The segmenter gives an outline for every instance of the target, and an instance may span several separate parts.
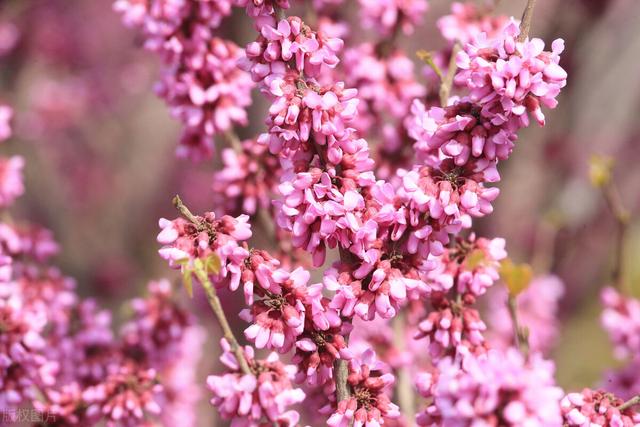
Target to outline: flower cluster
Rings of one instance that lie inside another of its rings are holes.
[[[444,38],[451,42],[459,42],[463,44],[469,43],[482,34],[485,34],[487,38],[492,39],[500,34],[500,30],[504,28],[508,21],[506,16],[500,15],[493,15],[484,11],[476,3],[470,2],[463,3],[457,2],[453,2],[451,6],[451,14],[443,16],[437,20],[437,26]]]
[[[391,35],[395,32],[401,31],[406,34],[411,34],[416,26],[420,21],[423,15],[428,9],[428,2],[425,0],[359,0],[361,11],[362,22],[366,27],[374,29],[387,36]]]
[[[637,353],[640,346],[638,338],[638,329],[640,325],[640,301],[609,286],[601,291],[601,299],[604,309],[601,315],[601,322],[614,347],[614,355],[619,359],[626,359],[626,364],[616,370],[606,372],[602,387],[608,391],[614,393],[622,398],[629,399],[637,395],[640,384],[640,358]],[[636,421],[640,420],[640,416],[635,413]],[[635,414],[627,411],[627,415],[631,416]],[[614,415],[606,415],[611,418]],[[583,413],[588,416],[587,412]]]
[[[0,207],[6,207],[12,204],[14,200],[24,193],[24,189],[22,171],[24,167],[24,159],[20,156],[14,156],[10,157],[0,157]],[[11,137],[12,133],[11,121],[13,117],[13,109],[6,105],[0,104],[0,142],[5,141]]]
[[[235,355],[231,352],[229,344],[224,338],[221,342],[224,352],[219,360],[227,367],[228,371],[222,375],[210,375],[207,379],[207,384],[213,395],[211,403],[218,408],[222,417],[243,425],[258,426],[264,421],[284,426],[296,426],[300,415],[294,410],[288,410],[288,406],[304,401],[305,395],[302,390],[294,388],[291,381],[295,373],[295,367],[291,365],[284,365],[279,359],[276,353],[272,353],[266,360],[255,360],[252,348],[247,346],[244,350],[244,354],[252,371],[250,374],[242,373]]]
[[[519,30],[468,6],[454,5],[454,16],[440,22],[446,38],[468,42],[458,58],[457,88],[469,90],[467,95],[453,97],[440,107],[431,107],[428,89],[416,80],[411,59],[394,42],[401,31],[409,35],[427,7],[427,1],[360,1],[362,22],[391,39],[347,49],[343,65],[338,67],[348,27],[321,14],[339,2],[313,2],[319,13],[316,30],[298,16],[285,16],[289,0],[237,0],[234,4],[244,8],[257,34],[238,63],[269,101],[265,133],[241,143],[229,137],[233,147],[223,151],[223,169],[214,176],[220,214],[193,215],[176,199],[182,218],[160,221],[160,254],[174,268],[181,268],[190,282],[194,272],[226,334],[222,341],[224,372],[208,377],[214,407],[235,425],[298,425],[301,415],[291,406],[304,400],[327,416],[330,426],[373,426],[401,424],[399,409],[391,400],[396,375],[419,364],[430,372],[419,388],[431,403],[418,418],[422,425],[470,425],[480,419],[486,425],[559,425],[562,419],[559,402],[563,394],[553,383],[553,366],[535,353],[528,359],[512,348],[505,352],[490,349],[484,336],[486,327],[475,304],[499,278],[500,263],[506,258],[505,241],[460,234],[478,218],[490,214],[499,190],[488,185],[499,180],[497,163],[510,157],[518,131],[527,124],[528,112],[539,118],[538,102],[551,107],[566,77],[559,65],[560,44],[555,42],[551,53],[542,51],[537,40],[518,41]],[[278,230],[274,237],[290,239],[293,246],[310,254],[315,267],[323,266],[327,258],[334,258],[330,268],[320,272],[322,283],[311,283],[312,271],[293,258],[250,247],[250,217],[260,209],[273,214]],[[204,112],[184,107],[185,121],[210,126],[212,135],[228,128],[216,122],[213,103],[217,90],[191,79],[175,97],[177,103],[203,106]],[[239,315],[247,323],[243,336],[252,346],[240,347],[229,328],[214,288],[235,291],[241,287],[247,307]],[[362,136],[382,135],[379,155],[394,154],[377,177],[369,144]],[[188,30],[198,18],[198,8],[183,19]],[[352,329],[379,328],[378,333],[356,333],[348,346]],[[292,366],[284,366],[277,354],[293,353]],[[254,348],[274,350],[266,359],[257,359]],[[405,315],[409,326],[399,336],[395,328]],[[224,63],[197,77],[201,80],[226,67]],[[424,349],[424,337],[428,351],[413,356],[410,349]],[[209,31],[210,40],[230,48]],[[305,385],[309,398],[291,382]],[[415,156],[405,154],[412,139]],[[396,348],[396,340],[411,341]],[[368,346],[380,350],[381,360]]]
[[[539,124],[544,125],[545,119],[540,106],[555,108],[557,104],[556,98],[561,90],[566,84],[567,73],[559,64],[560,54],[564,49],[564,42],[559,39],[552,42],[552,52],[544,51],[545,43],[539,38],[519,40],[520,28],[513,19],[505,28],[501,37],[491,40],[482,34],[466,45],[457,57],[457,64],[461,71],[456,77],[457,82],[469,88],[471,100],[481,106],[483,115],[498,124],[511,120],[520,126],[527,126],[529,122],[527,113],[531,114]]]
[[[269,154],[266,147],[257,143],[253,140],[242,141],[242,151],[238,152],[230,148],[223,150],[221,156],[224,167],[214,174],[213,181],[214,201],[216,205],[224,209],[228,213],[238,213],[250,215],[255,215],[259,209],[269,210],[271,203],[271,195],[275,193],[280,176],[280,169],[277,159]]]
[[[486,325],[482,320],[478,311],[474,308],[475,298],[470,294],[465,295],[461,301],[453,301],[442,295],[434,294],[431,299],[432,310],[419,324],[415,339],[426,338],[431,359],[437,361],[446,356],[452,356],[456,354],[464,354],[470,352],[476,354],[482,354],[486,348],[483,334],[486,329]]]
[[[617,407],[623,404],[623,400],[603,391],[585,389],[580,393],[570,393],[562,399],[561,403],[564,425],[572,427],[575,426],[591,426],[595,425],[629,427],[636,426],[640,421],[640,414],[635,413],[631,407],[620,411]]]
[[[290,272],[280,267],[277,261],[264,251],[253,250],[242,274],[246,300],[251,307],[243,311],[239,316],[252,324],[245,331],[245,337],[255,344],[256,348],[269,348],[285,353],[295,347],[294,361],[299,368],[295,380],[315,385],[329,384],[333,378],[333,363],[339,359],[349,360],[351,356],[342,333],[343,324],[338,312],[330,306],[329,299],[323,296],[321,284],[308,285],[310,272],[300,267]]]
[[[353,396],[338,403],[336,410],[327,421],[327,425],[333,427],[347,427],[353,424],[355,426],[380,425],[385,424],[385,419],[397,419],[400,415],[398,406],[392,403],[387,393],[389,389],[394,383],[394,376],[388,373],[383,373],[385,369],[384,364],[375,358],[375,354],[370,350],[359,357],[353,359],[350,363],[350,372],[347,382],[353,391]]]
[[[253,84],[249,76],[237,67],[237,62],[243,55],[242,50],[231,41],[212,37],[206,44],[188,55],[184,52],[180,68],[176,71],[165,72],[155,90],[169,104],[173,116],[177,117],[185,125],[177,153],[180,157],[188,157],[195,160],[209,157],[214,152],[213,137],[231,130],[234,124],[246,125],[248,123],[245,108],[251,104],[250,92]]]
[[[601,321],[604,328],[607,332],[614,345],[615,352],[617,357],[622,359],[631,355],[638,355],[640,351],[640,301],[630,297],[626,297],[613,288],[604,288],[601,295],[601,299],[605,308],[601,317]]]
[[[446,290],[455,285],[457,292],[464,295],[468,294],[478,297],[484,294],[499,278],[500,261],[504,260],[507,255],[505,248],[505,240],[501,238],[488,239],[484,238],[477,238],[473,233],[465,239],[457,238],[455,244],[446,249],[441,258],[438,268],[428,274],[429,279],[436,283],[440,282],[441,286],[431,286],[435,289]]]
[[[246,125],[247,121],[246,107],[251,103],[250,93],[253,86],[250,77],[235,65],[243,55],[243,51],[231,41],[215,37],[216,31],[225,17],[231,14],[233,2],[229,0],[213,1],[117,0],[114,4],[114,9],[122,14],[125,24],[139,29],[145,37],[145,46],[160,55],[164,63],[163,76],[157,87],[157,93],[166,100],[174,116],[180,119],[184,126],[177,155],[197,160],[210,156],[214,149],[213,137],[231,130],[233,124]]]
[[[169,283],[165,281],[150,283],[150,297],[133,300],[134,316],[124,327],[121,335],[117,336],[112,332],[110,314],[99,309],[93,300],[83,300],[76,294],[74,281],[64,276],[56,269],[47,265],[48,257],[56,247],[48,232],[32,227],[15,228],[3,222],[3,250],[11,263],[0,286],[0,372],[0,413],[17,415],[17,409],[29,404],[44,417],[50,417],[62,425],[95,425],[103,421],[112,426],[137,425],[160,412],[159,401],[165,402],[165,410],[181,403],[186,412],[192,411],[195,400],[180,394],[194,384],[186,376],[182,383],[167,383],[166,387],[158,382],[160,377],[169,378],[171,373],[194,353],[181,347],[190,331],[196,328],[190,315],[172,301]],[[182,368],[184,373],[196,368],[191,365]]]
[[[461,361],[450,358],[445,359],[438,364],[438,369],[436,375],[420,375],[418,387],[424,396],[432,399],[433,403],[418,416],[418,424],[425,426],[472,426],[476,425],[499,426],[513,426],[534,425],[557,426],[563,425],[559,402],[563,395],[562,390],[554,385],[553,376],[553,363],[544,360],[537,355],[532,355],[527,361],[516,349],[510,349],[505,352],[493,350],[482,357],[466,357]]]
[[[79,426],[107,425],[114,426],[144,425],[160,412],[159,400],[163,400],[166,409],[183,407],[182,412],[192,412],[195,401],[180,394],[194,385],[187,372],[195,370],[195,363],[182,368],[183,383],[167,383],[166,389],[159,381],[160,376],[169,378],[172,371],[188,360],[195,362],[193,349],[186,351],[182,348],[189,331],[196,328],[190,315],[172,301],[169,281],[150,283],[151,297],[133,300],[134,316],[124,327],[121,335],[117,336],[112,332],[110,312],[100,310],[94,300],[80,298],[76,293],[74,281],[49,264],[50,259],[59,249],[50,232],[36,225],[2,222],[0,228],[0,409],[4,422],[23,421],[16,419],[21,409],[29,407],[44,420],[51,421],[56,425]],[[185,418],[181,425],[195,425]],[[5,197],[3,205],[13,201]]]
[[[192,265],[196,259],[201,260],[207,260],[214,256],[221,264],[220,270],[212,273],[210,278],[215,285],[221,287],[227,287],[232,290],[236,290],[240,284],[241,266],[250,253],[242,242],[251,237],[251,229],[247,215],[241,215],[236,218],[226,215],[218,219],[214,213],[208,213],[203,217],[199,217],[192,221],[181,218],[170,221],[162,218],[159,223],[162,230],[158,235],[157,239],[163,246],[159,251],[161,257],[167,260],[172,268],[179,268]]]

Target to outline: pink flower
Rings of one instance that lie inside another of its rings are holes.
[[[311,319],[306,319],[303,333],[298,337],[295,345],[296,349],[293,361],[299,367],[295,380],[300,383],[305,381],[312,386],[319,386],[332,383],[333,377],[334,362],[339,359],[349,360],[353,356],[347,345],[344,335],[346,328],[342,325],[338,316],[334,314],[334,321],[326,325],[319,325]],[[329,300],[324,298],[322,310],[326,312],[333,311],[328,305]]]
[[[470,42],[484,32],[490,40],[499,35],[501,31],[508,22],[508,18],[503,15],[495,15],[491,13],[484,12],[481,7],[472,2],[453,2],[451,6],[451,14],[443,16],[437,20],[437,26],[444,38],[450,42],[460,41],[463,45]]]
[[[283,228],[292,232],[293,236],[292,242],[295,247],[303,248],[313,254],[314,265],[318,266],[323,264],[327,246],[332,248],[340,244],[348,247],[350,233],[359,226],[357,217],[365,206],[364,199],[357,190],[358,182],[347,178],[340,179],[332,177],[332,174],[312,165],[308,171],[296,173],[286,171],[282,178],[282,182],[278,188],[283,197],[282,202],[276,204],[278,225]]]
[[[13,110],[10,106],[0,104],[0,142],[7,140],[11,137],[12,133],[11,121],[13,117]]]
[[[622,359],[631,355],[638,355],[640,352],[640,301],[634,298],[625,296],[620,293],[612,287],[608,287],[603,290],[601,294],[601,300],[604,306],[601,318],[602,325],[608,334],[615,348],[615,353],[618,358]]]
[[[310,275],[308,271],[300,267],[290,272],[283,269],[270,269],[267,265],[263,264],[258,266],[255,272],[258,286],[254,286],[254,298],[250,308],[242,313],[241,317],[251,324],[244,332],[246,338],[255,344],[258,349],[266,348],[279,350],[282,354],[288,352],[294,344],[297,338],[303,331],[306,311],[305,304],[308,298],[307,285]]]
[[[437,283],[443,283],[443,275],[451,276],[445,283],[456,283],[456,289],[458,293],[463,294],[469,293],[477,297],[483,295],[499,278],[500,261],[506,258],[507,254],[505,250],[505,240],[501,238],[490,239],[478,238],[472,233],[467,239],[457,238],[454,246],[445,250],[441,260],[444,264],[444,270],[436,270],[430,273],[429,277]]]
[[[136,298],[131,303],[134,313],[131,319],[122,327],[122,338],[125,354],[130,354],[139,362],[143,361],[149,366],[159,369],[178,356],[181,339],[194,320],[189,313],[172,300],[172,291],[170,282],[166,280],[149,283],[148,287],[150,295],[146,298]]]
[[[477,310],[471,307],[475,302],[475,298],[470,294],[465,295],[460,301],[453,301],[439,294],[434,294],[431,298],[432,311],[418,325],[418,331],[415,336],[416,339],[427,338],[427,344],[432,360],[437,361],[447,356],[470,353],[475,354],[480,354],[486,351],[485,339],[483,335],[486,327]]]
[[[237,67],[236,63],[242,55],[242,50],[230,41],[214,37],[196,51],[184,54],[182,60],[185,65],[178,70],[166,73],[156,88],[159,95],[165,99],[172,111],[172,115],[180,119],[185,126],[183,138],[177,152],[179,156],[198,160],[209,156],[213,149],[212,136],[229,131],[235,124],[246,125],[248,121],[245,108],[251,104],[250,94],[253,84],[248,74]]]
[[[260,35],[256,41],[249,44],[246,48],[246,54],[248,61],[244,64],[244,68],[251,72],[254,81],[261,81],[271,74],[284,74],[285,64],[291,62],[296,71],[312,78],[318,77],[323,66],[333,69],[339,61],[336,54],[343,46],[342,40],[335,38],[330,38],[313,31],[299,18],[294,16],[275,22],[268,22],[260,28]],[[270,82],[265,81],[267,88]]]
[[[497,125],[493,124],[490,118],[482,117],[482,106],[471,102],[466,98],[454,101],[450,106],[444,108],[432,107],[427,111],[419,100],[414,101],[411,110],[411,114],[405,122],[409,135],[416,141],[414,148],[422,162],[437,167],[447,158],[452,159],[454,164],[459,167],[463,166],[478,171],[483,171],[488,182],[495,181],[498,176],[495,165],[498,160],[506,160],[512,152],[516,138],[516,129],[510,121]]]
[[[344,84],[340,83],[326,87],[315,86],[310,87],[304,82],[300,80],[292,73],[288,73],[284,78],[275,79],[271,82],[270,89],[275,98],[269,110],[270,117],[267,123],[269,127],[269,146],[272,153],[280,154],[283,150],[297,150],[301,143],[307,142],[312,136],[320,145],[327,145],[327,150],[331,150],[328,160],[335,164],[339,164],[344,150],[339,144],[347,135],[347,125],[355,115],[358,101],[355,99],[356,91],[352,89],[345,89]],[[289,155],[286,151],[281,155]]]
[[[105,417],[108,426],[127,425],[135,425],[143,420],[145,412],[156,414],[160,413],[161,409],[155,399],[157,394],[162,390],[162,386],[156,382],[156,373],[153,369],[145,370],[135,366],[123,366],[116,372],[110,375],[102,382],[94,386],[89,387],[82,392],[82,398],[89,405],[87,412],[89,417],[100,415]]]
[[[0,207],[5,207],[10,205],[20,196],[24,193],[23,173],[24,163],[24,159],[20,156],[13,156],[9,158],[0,157]]]
[[[182,218],[173,220],[161,219],[159,223],[162,230],[158,235],[157,240],[163,245],[159,252],[161,257],[168,261],[171,268],[179,268],[186,263],[190,266],[196,258],[204,260],[213,255],[217,256],[221,265],[220,272],[210,274],[210,279],[217,286],[225,286],[232,290],[236,290],[239,286],[242,265],[250,253],[241,243],[251,237],[251,229],[246,214],[235,218],[225,215],[219,219],[212,213],[207,213],[202,217],[197,217],[198,224],[194,224]]]
[[[586,388],[580,393],[569,393],[562,399],[561,403],[564,425],[571,427],[576,426],[583,427],[590,426],[609,426],[630,427],[637,426],[640,421],[640,414],[636,413],[632,407],[621,411],[617,409],[624,401],[609,393],[603,391],[593,390]]]
[[[354,394],[349,398],[338,402],[336,410],[327,421],[327,425],[334,427],[347,427],[351,425],[358,427],[380,425],[385,425],[385,418],[393,419],[398,418],[400,414],[398,406],[391,402],[387,394],[389,388],[393,386],[395,379],[392,374],[380,372],[384,369],[383,364],[377,360],[375,354],[371,349],[359,357],[353,358],[349,363],[349,375],[347,381]]]
[[[489,41],[485,34],[478,36],[471,42],[465,45],[463,50],[458,54],[457,65],[461,70],[456,77],[456,82],[469,87],[471,100],[482,105],[484,114],[496,124],[512,119],[516,119],[518,126],[527,126],[529,122],[527,112],[531,113],[540,125],[544,125],[544,115],[541,109],[541,104],[553,109],[557,104],[556,96],[566,84],[567,72],[559,66],[560,54],[564,49],[564,42],[559,38],[552,43],[552,52],[544,52],[544,41],[536,38],[522,42],[517,41],[520,30],[513,18],[503,31],[502,36]]]
[[[417,167],[410,171],[401,171],[402,185],[400,196],[408,206],[409,213],[410,235],[407,243],[409,252],[425,256],[430,253],[437,255],[442,253],[443,245],[449,240],[445,233],[457,233],[463,228],[469,228],[473,217],[481,217],[491,213],[493,209],[491,204],[499,194],[499,189],[483,186],[486,178],[482,172],[458,167],[450,160],[444,160],[437,170],[425,166]]]
[[[249,347],[244,348],[245,356],[249,365],[252,370],[252,374],[244,374],[239,371],[239,366],[235,357],[230,350],[229,344],[223,339],[221,342],[224,352],[220,359],[227,368],[227,373],[220,375],[210,375],[207,379],[208,388],[213,392],[212,404],[218,408],[222,417],[240,425],[253,426],[258,427],[264,418],[270,422],[289,427],[296,426],[299,419],[298,413],[287,408],[304,400],[305,396],[303,390],[293,388],[291,381],[295,372],[295,367],[291,365],[284,365],[280,362],[276,353],[271,353],[266,360],[255,360],[253,349]]]
[[[533,354],[526,361],[517,350],[512,348],[503,353],[495,350],[479,357],[468,355],[460,361],[448,358],[439,363],[436,375],[421,375],[418,380],[425,383],[418,386],[424,396],[433,401],[416,419],[420,426],[453,426],[468,427],[480,425],[521,426],[529,425],[544,426],[561,426],[560,400],[563,394],[561,389],[555,386],[553,378],[554,368],[553,363],[542,359],[539,355]]]
[[[47,344],[42,335],[47,322],[46,314],[41,307],[26,305],[21,299],[19,290],[10,290],[0,289],[0,322],[3,331],[0,335],[0,413],[7,413],[15,412],[16,408],[25,402],[35,398],[36,387],[43,387],[53,384],[58,365],[54,360],[49,360],[44,354]]]
[[[428,4],[426,0],[359,0],[363,25],[367,27],[389,36],[394,32],[401,30],[406,34],[411,34],[416,26],[421,20],[422,16],[428,9]]]
[[[250,215],[256,214],[259,209],[270,209],[271,203],[270,195],[274,193],[281,171],[277,159],[267,151],[266,147],[257,143],[253,140],[247,140],[242,143],[242,152],[238,153],[232,149],[223,149],[221,158],[224,165],[222,169],[214,174],[213,181],[214,196],[216,203],[228,213],[242,213]]]
[[[394,260],[384,260],[377,263],[374,268],[363,271],[357,270],[352,273],[349,265],[339,263],[325,272],[323,281],[326,289],[337,292],[331,301],[331,307],[337,309],[343,317],[351,317],[357,315],[364,320],[373,320],[376,315],[386,319],[394,317],[400,308],[407,300],[409,293],[423,286],[416,270],[410,270],[410,274],[405,276]]]
[[[161,56],[166,66],[161,80],[155,90],[169,104],[172,114],[183,122],[184,128],[177,154],[197,161],[209,157],[213,151],[213,136],[230,130],[233,125],[247,125],[246,107],[252,103],[250,93],[253,86],[250,76],[235,65],[244,53],[233,42],[214,37],[212,32],[220,25],[223,18],[231,14],[232,0],[201,1],[181,0],[117,0],[114,4],[114,9],[122,14],[125,24],[140,28],[146,39],[145,46]]]
[[[273,16],[277,8],[284,9],[288,9],[290,6],[289,0],[234,0],[235,2],[234,6],[245,7],[247,15],[253,18],[256,25],[256,29],[260,30],[266,23],[271,21]]]

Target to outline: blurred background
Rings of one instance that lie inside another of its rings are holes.
[[[15,108],[15,136],[1,148],[6,154],[22,154],[26,159],[26,195],[19,200],[11,215],[33,221],[52,229],[62,249],[57,261],[65,273],[77,279],[80,293],[97,297],[115,309],[124,298],[140,294],[149,279],[174,276],[156,254],[157,219],[175,216],[170,199],[179,192],[195,213],[213,209],[212,176],[219,159],[196,164],[174,157],[180,127],[152,89],[160,73],[158,58],[143,49],[135,33],[123,27],[109,0],[0,0],[0,99]],[[578,388],[598,382],[604,368],[614,365],[609,343],[599,326],[598,290],[610,280],[616,223],[598,191],[591,186],[588,174],[589,160],[594,153],[615,157],[614,175],[625,206],[637,215],[640,198],[640,156],[638,108],[640,103],[640,2],[633,0],[538,0],[532,33],[548,42],[561,36],[567,42],[561,65],[569,72],[568,85],[561,95],[558,109],[547,112],[547,127],[532,126],[521,133],[512,158],[501,165],[501,192],[494,214],[478,222],[480,235],[505,237],[513,260],[532,263],[537,273],[555,272],[566,283],[566,292],[561,305],[562,337],[553,355],[558,364],[559,383],[566,388]],[[408,52],[437,49],[445,45],[434,24],[437,18],[449,12],[450,1],[432,0],[423,24],[412,37],[399,39]],[[640,297],[640,264],[635,256],[640,249],[640,225],[634,220],[628,234],[624,276],[626,284]],[[240,9],[227,25],[228,36],[241,46],[254,36]],[[250,128],[238,130],[246,138],[262,131],[265,105],[256,93]],[[497,11],[519,17],[526,1],[503,0]],[[348,0],[341,14],[357,26],[356,2]]]

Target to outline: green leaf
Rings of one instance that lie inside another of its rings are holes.
[[[193,283],[192,276],[193,272],[189,269],[187,268],[183,268],[182,275],[183,273],[183,284],[190,298],[193,298]]]
[[[527,288],[531,282],[533,276],[533,272],[531,266],[525,263],[521,264],[515,264],[512,260],[508,258],[501,262],[501,266],[500,275],[511,295],[516,296]]]
[[[466,257],[465,262],[466,266],[470,269],[474,269],[484,264],[486,260],[484,251],[480,249],[475,249]]]
[[[589,165],[589,175],[592,185],[597,188],[601,188],[608,184],[611,180],[611,175],[614,162],[611,157],[600,155],[593,155],[590,160]]]
[[[217,274],[220,272],[221,266],[221,261],[219,257],[215,254],[211,254],[206,258],[204,263],[205,269],[205,271],[209,274]]]

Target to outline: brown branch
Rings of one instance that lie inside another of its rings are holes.
[[[616,408],[617,409],[622,412],[623,411],[636,405],[640,404],[640,395],[637,395]]]
[[[444,78],[441,83],[439,92],[440,102],[442,107],[446,107],[449,99],[451,90],[453,85],[453,81],[457,70],[456,57],[461,47],[459,42],[456,42],[453,46],[449,63],[447,72]]]
[[[334,373],[336,385],[336,396],[338,402],[348,399],[350,396],[350,388],[347,382],[348,376],[348,362],[343,359],[339,359],[334,362]]]
[[[536,0],[528,0],[524,11],[521,20],[520,29],[520,33],[517,39],[518,42],[524,42],[527,38],[529,34],[531,26],[533,15],[534,8],[535,6]]]

